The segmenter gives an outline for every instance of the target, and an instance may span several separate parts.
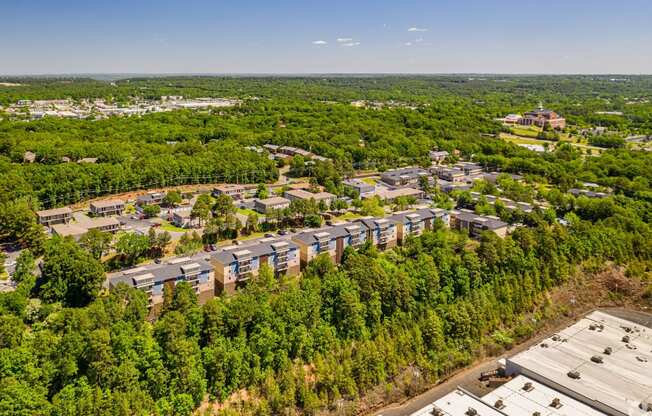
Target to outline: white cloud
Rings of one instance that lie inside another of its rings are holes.
[[[351,38],[337,38],[337,42],[340,43],[350,43],[354,40]]]
[[[408,32],[426,32],[430,29],[424,28],[414,27],[410,27],[408,30]]]
[[[312,42],[312,44],[317,45],[325,45],[329,42],[327,42],[323,40],[316,40]]]
[[[424,41],[424,39],[422,38],[417,38],[416,40],[415,38],[415,43],[420,43]]]
[[[413,45],[412,42],[407,42],[403,44],[405,45],[403,46],[408,46],[408,47]]]
[[[361,44],[360,42],[346,42],[348,43],[343,43],[340,45],[347,47],[352,47],[357,46]]]

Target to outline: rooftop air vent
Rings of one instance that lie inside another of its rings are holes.
[[[466,410],[465,415],[470,416],[477,416],[478,414],[478,413],[474,408],[470,407],[469,407],[467,411]]]
[[[567,373],[568,377],[572,378],[577,380],[581,378],[580,372],[575,370],[572,370]]]
[[[640,362],[648,362],[648,359],[646,357],[640,356],[636,356],[636,359]]]
[[[527,382],[523,385],[522,389],[527,392],[533,391],[534,387],[532,383],[533,382]]]
[[[602,364],[603,362],[603,357],[602,357],[598,355],[595,355],[591,357],[591,361],[598,364]]]
[[[532,416],[541,416],[541,413],[537,411],[536,411],[532,413]]]
[[[639,408],[644,411],[647,412],[652,412],[652,402],[642,402],[639,404]]]
[[[552,340],[554,341],[558,341],[562,338],[557,334],[556,334],[552,336]]]
[[[625,343],[629,343],[630,341],[630,337],[626,335],[622,337],[621,341]]]
[[[603,352],[606,355],[611,355],[613,351],[614,350],[610,347],[606,347]]]
[[[436,407],[434,407],[431,412],[430,414],[433,416],[445,416],[444,411]]]
[[[553,399],[549,406],[554,408],[557,409],[561,408],[562,406],[562,404],[559,398],[553,398]]]
[[[638,348],[635,345],[631,344],[626,344],[626,347],[631,350],[635,350]]]
[[[550,346],[546,343],[542,343],[539,345],[543,348],[547,348]]]
[[[500,399],[496,401],[494,405],[495,408],[501,410],[505,408],[505,405],[502,400],[500,400]]]

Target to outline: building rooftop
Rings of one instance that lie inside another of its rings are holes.
[[[509,416],[532,415],[536,412],[543,416],[604,416],[605,414],[571,397],[557,391],[525,376],[520,375],[482,397],[483,401],[494,406],[500,399],[501,411]],[[551,405],[556,398],[559,402],[559,407]]]
[[[498,229],[508,226],[508,224],[502,221],[497,217],[493,216],[489,216],[479,215],[472,211],[464,209],[454,210],[450,211],[450,215],[459,218],[464,221],[470,222],[472,221],[481,223],[491,230]]]
[[[243,185],[235,184],[222,184],[214,187],[214,191],[215,190],[222,192],[234,191],[234,190],[238,191],[239,190],[244,190],[244,186]]]
[[[44,217],[58,215],[72,214],[72,209],[71,209],[67,207],[60,207],[62,208],[57,208],[45,210],[41,210],[36,212],[37,216],[42,217]]]
[[[267,206],[272,205],[277,205],[290,203],[291,202],[287,199],[282,197],[276,196],[277,197],[272,197],[264,199],[258,199],[256,202]]]
[[[382,199],[394,199],[400,197],[407,197],[409,196],[418,197],[422,195],[423,191],[414,188],[406,187],[407,188],[402,188],[390,190],[389,189],[385,190],[385,189],[377,191],[377,195]]]
[[[313,199],[316,201],[335,198],[335,195],[327,192],[323,192],[313,193],[300,189],[295,189],[291,190],[285,191],[286,196],[290,196],[295,198],[308,200]]]
[[[223,264],[230,264],[242,258],[259,257],[263,255],[268,255],[272,254],[276,251],[283,250],[290,250],[299,248],[295,244],[287,240],[272,239],[265,238],[263,239],[258,239],[245,246],[234,246],[226,247],[214,253],[212,253],[211,258]]]
[[[308,244],[314,243],[321,239],[327,238],[332,239],[343,237],[352,234],[352,233],[366,231],[366,227],[364,223],[358,222],[347,222],[314,230],[303,232],[296,235],[293,238],[301,242]]]
[[[148,264],[125,270],[108,274],[107,277],[112,287],[120,283],[125,283],[130,286],[135,286],[135,282],[139,281],[144,276],[151,275],[154,283],[164,282],[190,272],[211,272],[213,268],[208,261],[202,259],[183,257],[179,257],[160,264]]]
[[[112,207],[120,205],[124,205],[124,201],[119,199],[111,199],[107,200],[104,200],[91,202],[91,206],[98,208]]]
[[[449,416],[469,416],[473,415],[482,416],[505,416],[506,414],[494,408],[472,394],[461,389],[457,389],[451,393],[434,402],[434,403],[419,410],[410,416],[431,416],[437,414],[432,411],[436,409],[440,410],[442,415]],[[476,413],[471,412],[472,408]]]
[[[523,352],[508,359],[506,368],[508,373],[515,371],[547,384],[553,384],[561,389],[572,391],[577,399],[598,408],[610,408],[608,413],[634,416],[648,414],[639,408],[642,403],[646,406],[652,403],[652,330],[623,319],[602,312],[596,311],[569,327]]]
[[[408,211],[400,212],[388,217],[392,221],[398,222],[404,224],[413,221],[423,220],[435,218],[443,216],[447,212],[442,209],[437,209],[425,208],[414,211]]]
[[[75,237],[80,236],[88,232],[88,229],[76,224],[55,224],[51,226],[53,233],[62,237],[69,237],[67,236]]]

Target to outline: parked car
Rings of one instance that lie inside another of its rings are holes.
[[[265,236],[263,237],[270,238],[275,237],[275,235],[271,233],[267,233],[263,235]]]
[[[286,230],[282,230],[278,231],[278,234],[282,236],[284,236],[288,234],[288,231]]]

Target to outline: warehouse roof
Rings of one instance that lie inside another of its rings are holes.
[[[499,405],[501,411],[510,416],[532,415],[536,412],[543,416],[601,416],[605,414],[573,398],[563,394],[523,375],[519,375],[513,379],[483,397],[483,401],[494,406]]]
[[[541,382],[574,392],[576,398],[595,407],[609,409],[609,414],[640,415],[646,414],[638,407],[643,403],[644,407],[652,402],[652,330],[634,323],[602,312],[596,311],[569,327],[529,349],[507,360],[507,371],[524,374]]]

